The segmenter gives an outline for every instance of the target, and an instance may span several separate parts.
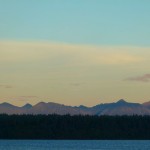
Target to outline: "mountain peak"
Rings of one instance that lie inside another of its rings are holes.
[[[28,103],[23,106],[21,107],[24,108],[31,108],[32,106],[32,105]]]
[[[145,101],[142,105],[146,107],[150,108],[150,101],[146,102]]]
[[[35,105],[34,106],[40,107],[43,106],[41,107],[46,106],[47,103],[43,102],[40,102]]]
[[[83,109],[86,108],[87,108],[87,107],[83,105],[81,105],[79,106],[77,107]]]
[[[123,99],[121,99],[116,102],[117,103],[128,103]]]
[[[4,102],[0,104],[2,106],[6,107],[10,107],[15,106],[11,104],[6,102]]]

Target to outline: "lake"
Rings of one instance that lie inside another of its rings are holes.
[[[104,140],[105,141],[101,140],[0,140],[0,150],[149,150],[150,148],[150,141],[141,140],[139,141],[117,140],[112,141]]]

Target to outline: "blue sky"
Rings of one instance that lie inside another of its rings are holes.
[[[39,40],[56,41],[69,43],[84,44],[109,45],[129,45],[150,46],[150,20],[149,18],[150,14],[150,10],[149,8],[150,4],[150,0],[83,0],[43,0],[45,1],[37,0],[0,0],[0,39],[21,40]]]

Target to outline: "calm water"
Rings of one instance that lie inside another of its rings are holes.
[[[55,141],[57,140],[45,140],[43,141],[39,140],[33,141],[35,140],[0,140],[0,150],[150,150],[150,141],[106,141],[92,140],[94,141],[89,140],[85,141],[75,140],[64,140],[66,141],[61,140]]]

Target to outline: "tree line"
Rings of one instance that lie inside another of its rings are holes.
[[[100,139],[104,140],[107,139],[112,140],[117,139],[121,140],[122,139],[150,139],[150,116],[136,116],[138,115],[130,116],[88,116],[77,115],[73,116],[67,115],[55,115],[57,114],[49,115],[12,115],[0,114],[0,139],[82,139]]]

